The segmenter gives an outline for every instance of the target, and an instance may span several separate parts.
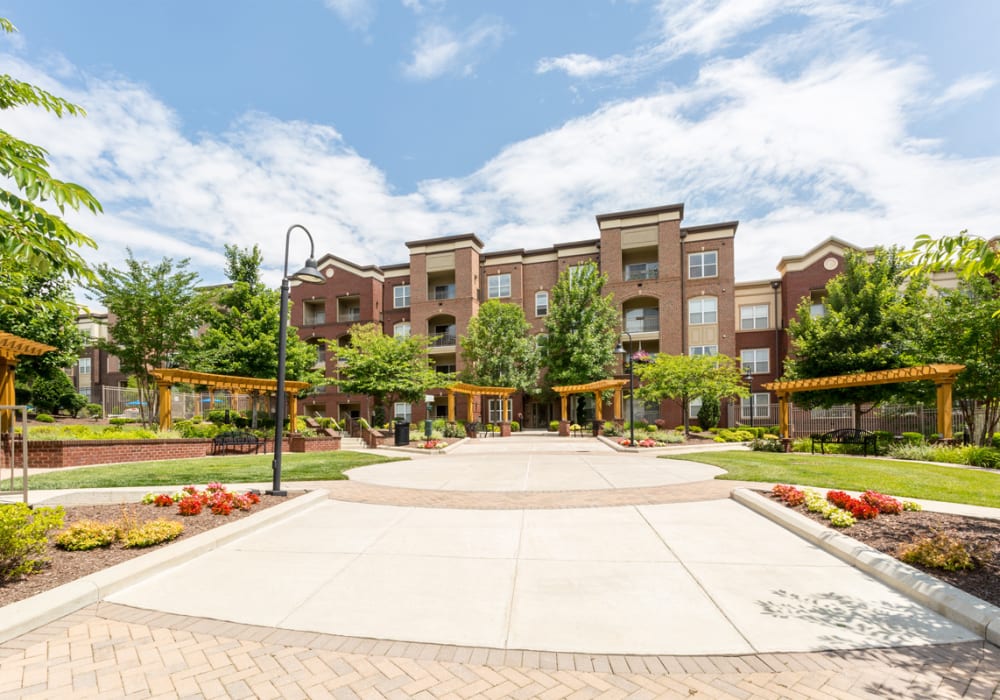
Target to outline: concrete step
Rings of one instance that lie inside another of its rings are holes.
[[[367,449],[367,445],[361,438],[344,436],[341,440],[341,450],[362,450]]]

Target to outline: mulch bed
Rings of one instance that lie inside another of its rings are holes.
[[[149,548],[127,549],[117,542],[108,547],[85,551],[64,551],[49,543],[47,556],[50,561],[49,565],[40,571],[15,581],[0,584],[0,607],[56,587],[170,544],[166,543]],[[163,518],[180,522],[185,530],[174,542],[189,538],[200,533],[243,518],[266,508],[283,503],[305,492],[289,492],[289,497],[261,495],[261,502],[248,511],[233,510],[229,516],[212,514],[207,507],[198,516],[179,516],[176,507],[160,507],[142,504],[118,504],[65,507],[64,526],[82,520],[117,521],[125,514],[142,522]],[[239,487],[230,489],[239,492]]]
[[[933,537],[937,532],[961,540],[973,554],[977,567],[971,570],[949,571],[914,565],[917,568],[994,605],[1000,606],[1000,521],[924,511],[888,515],[882,514],[872,520],[860,520],[853,526],[846,528],[834,528],[819,514],[809,512],[803,505],[793,509],[812,519],[885,553],[897,558],[901,548],[918,540]],[[782,502],[769,492],[762,492],[778,502]]]

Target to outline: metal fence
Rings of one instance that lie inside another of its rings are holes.
[[[191,418],[196,415],[204,415],[212,409],[239,411],[249,411],[251,407],[251,396],[244,394],[231,394],[227,392],[197,393],[171,391],[171,412],[175,420]],[[103,387],[102,405],[104,416],[119,416],[129,418],[140,418],[140,399],[138,389],[129,387]],[[155,413],[156,405],[151,407],[151,414]]]
[[[825,409],[804,409],[794,405],[790,406],[791,437],[806,437],[815,433],[823,433],[840,428],[859,428],[871,431],[886,431],[896,435],[906,432],[920,433],[928,436],[937,432],[937,411],[935,407],[894,405],[883,405],[861,414],[859,426],[855,426],[854,405],[840,405]],[[777,425],[779,421],[779,404],[772,403],[765,406],[754,405],[754,419],[750,420],[748,411],[743,411],[738,403],[728,406],[728,426],[744,425],[765,426]],[[965,427],[964,416],[957,407],[952,413],[952,421],[956,435],[960,436]],[[977,428],[981,427],[983,417],[977,413],[976,420]]]

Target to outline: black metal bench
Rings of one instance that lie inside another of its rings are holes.
[[[849,428],[842,428],[830,431],[821,435],[812,436],[811,452],[815,454],[815,447],[818,441],[821,449],[821,453],[825,455],[825,444],[849,444],[862,446],[864,456],[866,457],[870,446],[873,454],[877,454],[877,434],[865,430]]]
[[[263,441],[252,433],[244,431],[225,431],[216,435],[213,439],[212,455],[223,454],[230,451],[246,453],[252,452],[256,454],[259,450]]]

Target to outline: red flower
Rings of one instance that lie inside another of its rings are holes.
[[[188,496],[179,501],[178,506],[178,510],[181,515],[188,516],[193,516],[201,513],[203,506],[201,499],[194,496]]]
[[[174,502],[171,496],[167,494],[159,494],[153,499],[153,504],[158,507],[165,507],[172,506]]]

